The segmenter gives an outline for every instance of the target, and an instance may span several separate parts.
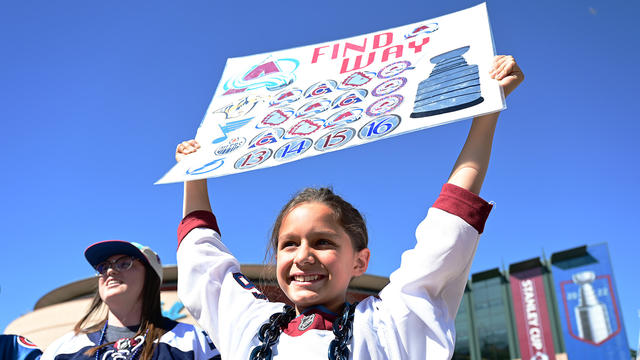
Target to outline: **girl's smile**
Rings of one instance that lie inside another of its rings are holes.
[[[350,281],[353,277],[361,275],[366,271],[369,257],[369,249],[356,251],[349,237],[337,220],[331,208],[319,202],[307,202],[294,207],[283,219],[278,238],[278,247],[276,259],[277,276],[280,287],[295,305],[298,313],[311,306],[323,305],[332,311],[338,312],[344,303],[347,289]]]

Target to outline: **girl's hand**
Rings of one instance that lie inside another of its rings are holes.
[[[196,141],[192,139],[190,140],[184,141],[181,143],[177,145],[175,156],[177,162],[179,162],[187,155],[196,152],[200,147],[200,146],[197,141]]]
[[[511,93],[524,79],[524,75],[513,57],[514,56],[503,55],[499,55],[494,58],[493,68],[490,72],[490,77],[497,80],[504,91],[505,97]]]

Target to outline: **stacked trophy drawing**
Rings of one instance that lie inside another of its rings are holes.
[[[485,101],[481,94],[478,65],[469,65],[462,55],[469,50],[469,45],[432,57],[430,60],[435,66],[427,78],[421,82],[418,86],[411,118],[420,118],[455,111],[473,106]]]

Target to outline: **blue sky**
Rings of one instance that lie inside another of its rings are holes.
[[[54,288],[94,274],[82,256],[85,247],[95,241],[118,238],[152,245],[167,265],[175,263],[176,227],[181,215],[181,185],[151,185],[172,166],[175,145],[193,136],[213,94],[227,58],[328,41],[416,22],[477,5],[478,1],[398,1],[368,1],[280,2],[154,1],[120,3],[87,1],[4,1],[0,6],[0,116],[3,130],[0,134],[5,156],[0,186],[3,241],[0,273],[0,329],[31,309],[40,297]],[[557,1],[513,2],[500,0],[487,2],[497,53],[513,54],[525,72],[526,81],[508,100],[497,129],[492,163],[481,195],[496,203],[474,261],[472,273],[585,244],[608,243],[630,347],[637,348],[640,304],[635,267],[640,244],[636,239],[640,179],[637,138],[640,127],[632,110],[638,93],[638,29],[633,21],[640,5],[621,1]],[[267,169],[209,180],[213,205],[228,245],[242,263],[261,263],[270,225],[288,196],[304,186],[330,184],[365,213],[370,229],[372,258],[368,273],[386,276],[398,266],[401,252],[414,244],[413,231],[444,183],[467,133],[468,120]]]

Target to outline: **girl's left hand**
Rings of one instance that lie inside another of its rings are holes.
[[[511,93],[524,79],[524,75],[520,68],[513,57],[508,55],[499,55],[494,58],[493,68],[490,72],[490,77],[497,80],[504,91],[505,97]]]

